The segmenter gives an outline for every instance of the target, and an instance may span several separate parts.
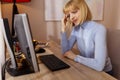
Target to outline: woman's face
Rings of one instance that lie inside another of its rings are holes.
[[[68,15],[69,15],[70,20],[75,26],[78,25],[79,25],[80,21],[80,10],[78,9],[74,10],[69,11]]]

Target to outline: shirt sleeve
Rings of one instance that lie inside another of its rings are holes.
[[[94,41],[95,45],[94,58],[87,58],[79,55],[78,54],[74,60],[77,62],[78,62],[92,68],[93,69],[97,70],[98,71],[102,71],[104,68],[106,60],[107,53],[106,38],[106,30],[103,26],[99,28],[96,32]]]
[[[61,33],[61,42],[62,52],[63,54],[68,51],[72,48],[74,44],[76,39],[75,40],[75,36],[71,34],[68,40],[68,37],[67,39],[66,32],[63,33]]]

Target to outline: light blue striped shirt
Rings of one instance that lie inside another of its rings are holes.
[[[86,22],[85,22],[81,25],[80,25],[73,27],[73,29],[69,38],[70,39],[67,39],[66,32],[62,33],[61,36],[62,37],[61,42],[62,50],[63,54],[68,51],[72,49],[70,48],[74,48],[73,47],[76,42],[78,48],[80,52],[80,54],[74,59],[75,61],[83,64],[96,70],[100,71],[104,70],[105,71],[110,71],[112,68],[111,64],[110,59],[107,54],[106,37],[106,28],[104,26],[93,21],[88,21]]]

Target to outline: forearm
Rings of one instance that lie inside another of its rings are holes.
[[[66,35],[65,31],[64,33],[61,33],[61,43],[62,53],[64,53],[68,51],[69,49],[68,41]]]
[[[72,36],[68,39],[67,40],[66,33],[62,33],[61,36],[61,43],[62,53],[64,53],[70,50],[71,50],[71,49],[73,46],[75,42],[75,38],[76,37]]]
[[[102,61],[102,58],[100,62],[99,60],[92,58],[87,58],[77,55],[74,60],[77,62],[78,62],[89,67],[98,71],[102,71],[105,65],[105,60],[103,59]]]

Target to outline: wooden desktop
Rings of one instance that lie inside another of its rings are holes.
[[[55,71],[53,72],[48,69],[43,63],[39,61],[39,65],[40,71],[36,73],[29,74],[15,77],[11,76],[7,73],[6,74],[6,80],[117,80],[117,79],[109,75],[103,71],[101,72],[96,71],[83,65],[79,63],[77,63],[69,59],[63,57],[61,53],[61,49],[60,45],[59,45],[56,43],[52,41],[50,41],[49,44],[48,49],[52,51],[57,57],[61,59],[65,62],[71,66],[70,68],[57,71]]]

